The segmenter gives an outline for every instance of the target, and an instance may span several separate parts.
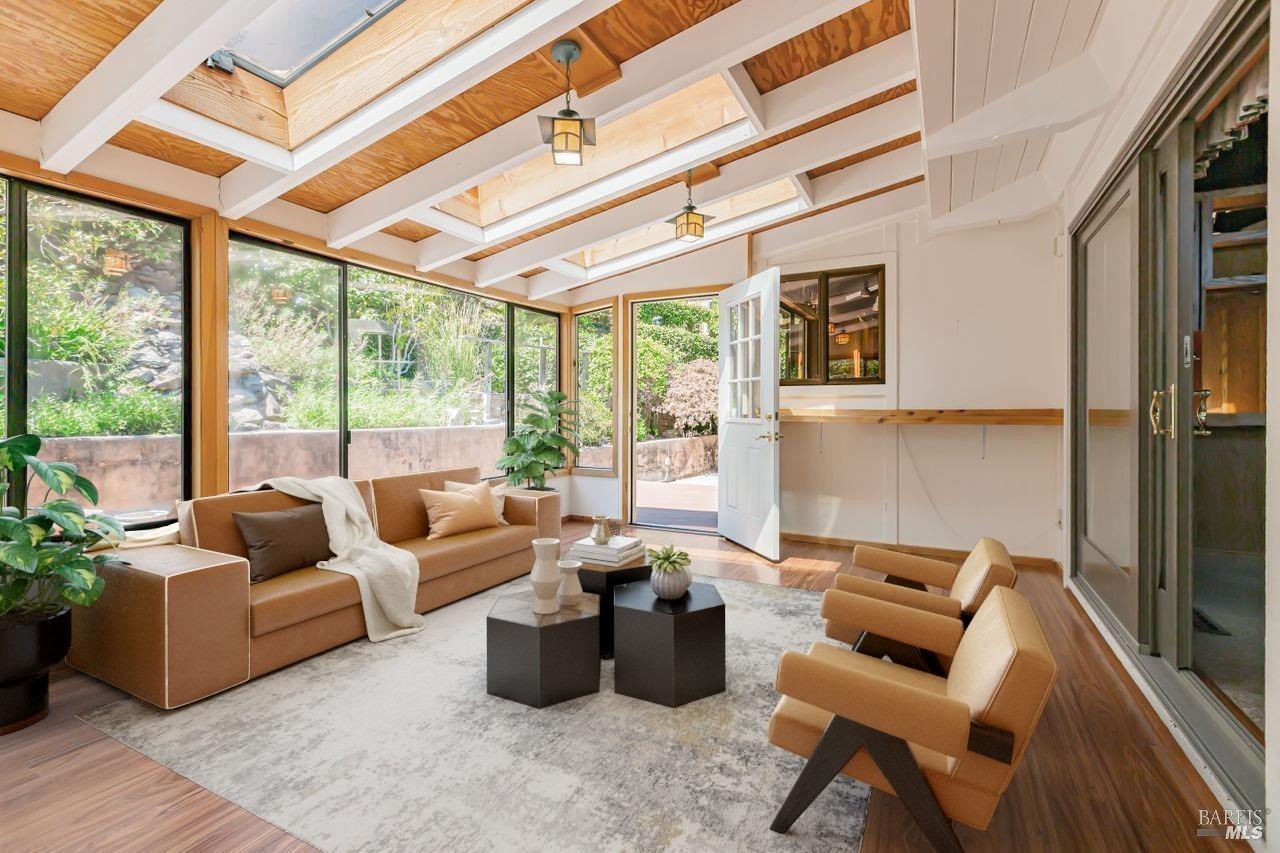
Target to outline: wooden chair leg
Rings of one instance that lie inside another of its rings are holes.
[[[932,652],[898,641],[864,631],[858,641],[851,647],[855,651],[877,658],[887,657],[894,663],[936,675],[944,676],[945,672],[937,656]]]
[[[866,728],[836,715],[818,743],[771,825],[772,831],[785,834],[793,824],[797,820],[864,744],[861,733]]]
[[[963,853],[963,849],[949,819],[945,816],[906,742],[901,739],[855,723],[849,723],[856,727],[871,756],[933,848],[940,853]]]

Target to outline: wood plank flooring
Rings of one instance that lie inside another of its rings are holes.
[[[1052,570],[1023,568],[1018,587],[1033,603],[1060,666],[1060,679],[1031,746],[987,833],[957,829],[967,851],[1188,851],[1233,849],[1221,840],[1195,837],[1197,810],[1218,805]],[[0,849],[5,851],[138,850],[246,850],[291,851],[312,849],[287,833],[80,722],[75,715],[118,698],[118,691],[64,667],[55,673],[50,717],[36,726],[0,739]],[[851,550],[835,546],[785,542],[783,561],[776,566],[717,537],[645,529],[642,534],[649,544],[675,543],[691,552],[696,572],[807,589],[829,588],[837,571],[850,566]],[[874,793],[862,846],[863,853],[929,850],[895,798]],[[564,525],[566,541],[586,535],[590,525],[575,521]],[[763,833],[772,815],[761,815]]]

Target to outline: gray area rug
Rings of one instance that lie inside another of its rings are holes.
[[[539,710],[491,696],[485,690],[485,618],[496,595],[528,587],[525,578],[428,614],[425,631],[380,645],[357,641],[187,707],[166,713],[130,697],[83,715],[89,724],[301,839],[325,850],[657,851],[856,850],[862,834],[869,789],[843,776],[827,789],[785,837],[771,832],[768,825],[803,764],[801,759],[766,743],[766,727],[777,697],[772,685],[778,658],[784,649],[803,649],[823,634],[817,593],[738,581],[699,578],[717,585],[727,605],[727,692],[673,710],[614,694],[612,661],[603,662],[600,693]]]

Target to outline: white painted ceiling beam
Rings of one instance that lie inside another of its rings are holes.
[[[927,210],[927,192],[920,182],[852,204],[765,231],[752,237],[752,255],[760,262],[768,263],[773,257],[819,243],[828,243],[838,235],[909,215],[912,211]]]
[[[772,0],[742,0],[734,5],[621,64],[622,78],[576,102],[575,107],[584,115],[595,117],[599,127],[637,110],[706,77],[729,68],[775,45],[856,7],[867,0],[793,0],[785,4]],[[330,246],[338,247],[406,218],[411,211],[459,194],[544,151],[537,129],[536,117],[561,108],[557,98],[334,210],[330,215]],[[909,32],[889,40],[908,53],[904,67],[912,70]],[[885,54],[884,42],[858,54]],[[839,89],[821,95],[828,103]]]
[[[585,273],[585,282],[596,281],[710,245],[788,218],[811,207],[802,196],[743,215],[709,225],[704,239],[693,244],[673,239],[614,258],[586,269],[573,265],[573,269]],[[815,206],[821,207],[840,203],[884,187],[919,175],[923,166],[919,145],[913,145],[820,177],[812,182]],[[547,265],[558,274],[541,273],[528,279],[530,298],[545,298],[584,283],[581,275],[566,275],[563,268]]]
[[[1099,113],[1111,102],[1115,93],[1093,56],[1085,53],[928,135],[926,139],[926,152],[930,159],[978,150],[989,146],[1024,140],[1038,133],[1059,131],[1075,125]]]
[[[161,130],[216,149],[282,173],[293,169],[293,155],[289,150],[175,104],[159,99],[146,106],[138,116],[139,121]]]
[[[294,170],[284,175],[255,163],[244,163],[225,175],[221,181],[222,213],[231,218],[240,218],[461,93],[613,5],[611,0],[536,0],[442,56],[416,74],[293,150]]]
[[[53,107],[41,122],[41,167],[62,174],[70,172],[191,71],[273,4],[262,0],[165,0],[135,27],[105,58]]]
[[[695,187],[695,201],[704,206],[833,161],[851,152],[862,151],[920,130],[919,98],[911,93],[725,165],[718,176]],[[673,215],[684,201],[684,188],[673,185],[532,239],[476,263],[476,282],[483,286],[536,267]],[[901,149],[920,160],[918,144]],[[868,162],[882,162],[882,157]]]
[[[722,71],[721,76],[739,104],[745,114],[757,131],[763,133],[766,129],[763,99],[743,64],[738,63]]]

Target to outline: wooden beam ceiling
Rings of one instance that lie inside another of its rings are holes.
[[[201,65],[163,96],[164,100],[284,148],[289,148],[289,123],[283,90],[258,76],[237,67],[230,74]]]
[[[216,177],[220,177],[244,161],[237,157],[137,122],[131,122],[111,139],[108,143],[119,147]]]
[[[747,60],[743,65],[759,92],[764,94],[909,29],[910,17],[906,0],[873,0]]]
[[[39,121],[87,75],[159,4],[160,0],[25,0],[3,4],[0,31],[0,81],[0,109]]]

